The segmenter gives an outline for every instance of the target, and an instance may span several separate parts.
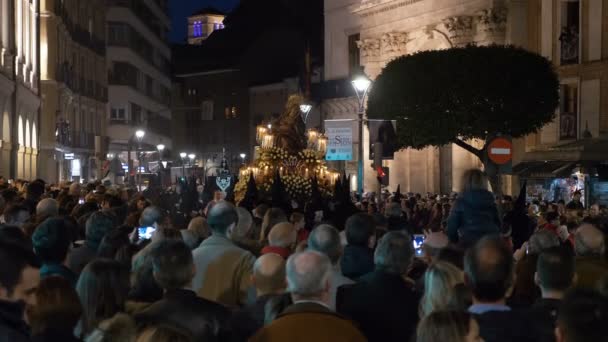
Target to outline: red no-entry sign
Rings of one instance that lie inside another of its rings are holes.
[[[513,149],[512,142],[508,139],[501,137],[497,137],[490,142],[487,147],[487,152],[489,159],[493,162],[498,165],[503,165],[509,163],[512,159],[513,153]]]

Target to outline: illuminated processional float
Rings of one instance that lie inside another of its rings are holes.
[[[282,188],[286,198],[281,199],[303,204],[320,197],[328,197],[332,195],[336,181],[339,181],[340,173],[329,169],[325,162],[325,157],[327,146],[327,138],[315,129],[306,130],[305,123],[306,114],[302,115],[301,107],[304,99],[299,95],[291,95],[288,100],[284,112],[276,121],[256,127],[256,138],[257,144],[254,159],[249,165],[245,165],[240,169],[239,180],[234,189],[236,203],[243,201],[252,201],[251,196],[256,196],[256,200],[277,202],[278,188]]]

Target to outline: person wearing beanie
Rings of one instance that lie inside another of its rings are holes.
[[[68,261],[68,267],[74,272],[78,274],[82,271],[87,264],[96,257],[98,248],[102,240],[109,231],[113,229],[114,223],[112,216],[106,213],[100,211],[94,213],[88,218],[86,222],[85,241],[84,245],[75,249],[69,254]]]
[[[67,257],[69,248],[72,238],[67,222],[63,218],[53,217],[47,219],[37,227],[32,237],[33,248],[42,265],[40,269],[40,278],[43,279],[52,276],[58,276],[66,279],[74,287],[77,280],[76,274],[66,267]]]

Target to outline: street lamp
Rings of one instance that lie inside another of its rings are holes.
[[[190,165],[192,166],[194,162],[194,160],[196,156],[195,154],[189,154],[188,157],[190,160]]]
[[[185,152],[181,152],[180,155],[180,157],[182,161],[182,177],[185,177],[185,163],[187,155],[187,153]]]
[[[135,132],[135,136],[137,140],[138,145],[137,146],[138,168],[137,169],[137,181],[138,191],[141,192],[141,153],[142,155],[141,148],[141,142],[145,135],[145,131],[141,129],[139,129]]]
[[[245,153],[241,153],[240,156],[242,160],[242,163],[244,166],[245,162],[246,155]]]
[[[162,154],[165,148],[165,145],[163,144],[159,144],[156,146],[159,153],[159,181],[161,185],[161,189],[163,185],[162,178],[162,170],[163,172],[161,165],[162,167]]]
[[[365,110],[365,100],[372,82],[363,73],[353,79],[351,82],[356,93],[359,102],[358,111],[359,144],[358,155],[357,180],[357,191],[361,199],[363,192],[363,161],[364,157],[363,138],[363,125]]]
[[[304,124],[306,124],[308,116],[312,108],[312,105],[307,103],[302,103],[300,106],[301,115],[302,121],[303,119]]]

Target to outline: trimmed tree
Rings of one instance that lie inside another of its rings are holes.
[[[397,138],[399,147],[420,149],[430,146],[441,146],[454,143],[478,157],[483,163],[493,189],[497,193],[501,193],[500,174],[491,166],[485,150],[490,137],[502,135],[518,138],[537,131],[554,119],[559,100],[559,79],[550,61],[540,55],[512,46],[468,46],[444,50],[426,51],[398,58],[388,63],[374,83],[369,96],[367,114],[370,119],[388,119],[397,121]],[[468,143],[470,139],[479,139],[487,141],[481,150]]]

